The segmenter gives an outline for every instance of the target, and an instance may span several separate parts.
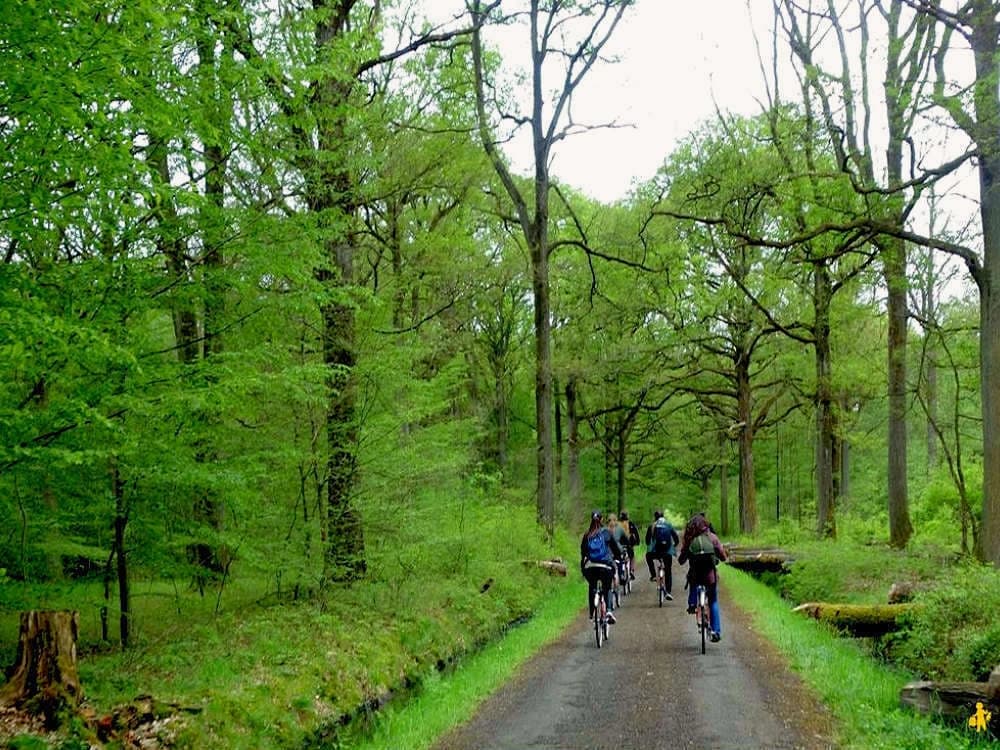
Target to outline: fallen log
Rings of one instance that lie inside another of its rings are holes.
[[[20,613],[20,629],[16,660],[7,683],[0,687],[0,705],[24,709],[33,714],[43,716],[47,727],[54,728],[65,711],[76,708],[82,694],[82,689],[78,675],[76,646],[79,626],[79,613],[75,611],[48,611],[32,610]]]
[[[540,568],[552,575],[565,577],[567,574],[567,565],[560,559],[554,559],[552,560],[524,560],[523,564],[527,566],[532,566]]]
[[[788,565],[795,560],[788,552],[778,549],[729,548],[727,552],[727,563],[732,567],[751,573],[757,574],[765,572],[783,573],[788,571]]]
[[[920,713],[940,718],[970,727],[977,731],[989,731],[995,737],[1000,737],[1000,665],[991,672],[989,682],[942,682],[920,681],[909,683],[902,688],[900,694],[901,705]]]
[[[916,605],[911,603],[875,605],[839,604],[819,602],[811,602],[797,606],[793,610],[847,632],[856,637],[873,637],[880,636],[898,629],[900,617],[913,609]]]

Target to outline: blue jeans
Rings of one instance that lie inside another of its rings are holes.
[[[706,587],[707,598],[709,605],[711,629],[715,632],[721,634],[721,615],[718,600],[717,584],[702,584]],[[693,608],[697,606],[696,593],[696,584],[691,584],[688,588],[688,607]]]

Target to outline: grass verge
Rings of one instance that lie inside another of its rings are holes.
[[[911,674],[880,664],[867,655],[857,643],[837,636],[824,626],[791,612],[789,605],[767,586],[736,570],[726,570],[725,583],[735,601],[752,616],[755,627],[783,653],[791,665],[831,710],[839,729],[838,747],[862,750],[925,750],[930,747],[957,750],[998,746],[988,739],[939,725],[900,706],[898,693],[904,684],[914,678]]]
[[[519,667],[545,645],[557,638],[580,612],[586,597],[583,582],[573,582],[553,590],[550,596],[527,623],[511,630],[505,637],[466,659],[450,674],[431,676],[423,685],[418,695],[401,705],[388,707],[373,718],[367,736],[357,739],[349,745],[358,750],[397,750],[401,748],[416,750],[429,747],[436,739],[471,716],[479,704],[512,677]]]

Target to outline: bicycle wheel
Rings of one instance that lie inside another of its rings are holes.
[[[601,607],[602,603],[600,590],[594,595],[594,637],[597,641],[597,647],[601,648]]]
[[[698,613],[700,626],[701,650],[702,655],[706,653],[706,643],[710,626],[710,620],[707,603],[707,598],[703,588],[699,586],[698,595]]]
[[[606,615],[602,620],[601,627],[604,641],[607,642],[609,638],[610,629],[609,628],[609,623]]]
[[[658,584],[658,606],[662,608],[665,596],[665,590],[662,584]]]

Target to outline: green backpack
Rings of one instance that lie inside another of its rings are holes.
[[[715,568],[716,564],[716,557],[714,545],[709,534],[705,532],[694,538],[690,543],[688,549],[688,554],[691,560],[692,567],[701,571]]]

